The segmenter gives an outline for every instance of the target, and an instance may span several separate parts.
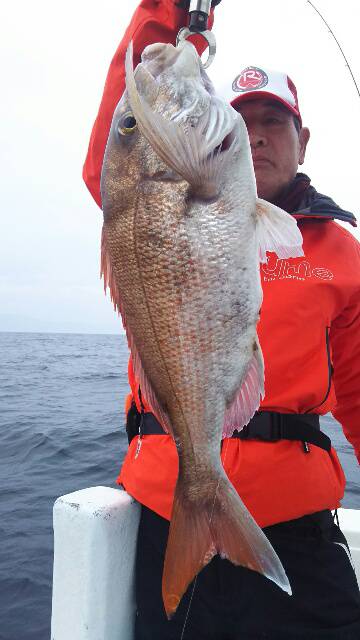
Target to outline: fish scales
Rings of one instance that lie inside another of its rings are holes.
[[[184,218],[184,184],[179,184],[160,193],[150,193],[146,183],[144,191],[139,184],[136,204],[129,209],[132,218],[121,217],[122,224],[105,223],[105,232],[109,242],[112,261],[117,267],[123,303],[127,310],[127,321],[136,316],[136,326],[133,331],[146,369],[145,361],[153,369],[152,382],[159,398],[163,398],[170,411],[175,387],[182,399],[182,409],[194,418],[196,406],[200,406],[209,390],[212,395],[205,402],[206,406],[218,405],[218,391],[229,376],[229,364],[234,346],[234,337],[238,339],[240,322],[248,315],[248,322],[254,327],[260,304],[250,305],[246,298],[252,276],[250,267],[242,288],[238,286],[237,277],[231,288],[231,272],[237,273],[242,263],[239,248],[244,241],[248,244],[246,235],[242,233],[242,225],[238,224],[235,210],[232,219],[222,211],[227,207],[226,200],[205,207],[197,202],[188,207]],[[223,408],[221,409],[217,429],[211,428],[211,437],[219,443],[223,419]],[[201,441],[203,437],[200,425],[195,431]],[[258,267],[253,259],[254,275],[256,279]],[[189,378],[190,365],[195,373]],[[129,268],[135,256],[137,264]],[[164,376],[164,362],[169,375]],[[182,366],[182,352],[186,355]],[[149,227],[149,213],[152,221]]]
[[[282,566],[273,549],[246,509],[225,474],[220,459],[221,437],[243,427],[258,407],[263,388],[263,361],[255,330],[262,298],[259,270],[259,255],[272,247],[281,255],[301,255],[301,237],[293,220],[283,212],[258,199],[246,127],[240,116],[216,97],[193,46],[185,41],[179,48],[158,44],[146,48],[134,76],[129,52],[127,58],[127,90],[116,108],[105,155],[101,181],[104,217],[102,262],[105,280],[125,323],[134,366],[144,396],[157,417],[174,438],[179,457],[179,471],[163,574],[163,595],[166,614],[171,617],[190,582],[215,553],[264,574],[290,593],[290,587]]]

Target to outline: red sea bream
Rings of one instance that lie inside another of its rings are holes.
[[[135,370],[143,393],[158,419],[175,440],[179,458],[179,471],[163,574],[163,596],[166,613],[170,618],[194,576],[218,553],[234,562],[265,575],[290,594],[290,586],[280,560],[227,478],[220,460],[221,439],[246,425],[258,407],[264,392],[264,365],[256,330],[262,298],[258,261],[266,259],[266,250],[275,251],[280,258],[302,255],[302,238],[293,217],[258,198],[247,131],[242,117],[216,96],[194,47],[186,41],[176,48],[169,44],[154,44],[143,50],[142,61],[133,73],[131,49],[126,58],[127,88],[114,113],[103,165],[101,185],[104,219],[102,242],[102,266],[105,282],[124,321]]]

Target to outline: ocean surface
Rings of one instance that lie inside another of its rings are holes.
[[[0,602],[0,640],[50,640],[52,566],[53,558],[52,508],[56,497],[82,488],[98,485],[115,486],[115,480],[127,447],[123,412],[124,398],[127,392],[127,365],[128,351],[124,335],[107,335],[0,333]],[[322,426],[334,442],[347,475],[347,489],[343,506],[360,509],[359,471],[352,448],[346,441],[338,424],[329,416],[323,419]]]

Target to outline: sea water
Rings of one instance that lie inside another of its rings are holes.
[[[88,335],[17,333],[0,333],[0,632],[0,640],[50,640],[52,566],[53,553],[52,508],[57,497],[76,490],[95,485],[113,486],[127,447],[127,440],[124,427],[124,398],[128,391],[127,376],[128,352],[125,337],[121,335]],[[334,441],[349,481],[343,506],[360,509],[359,473],[352,447],[347,443],[338,424],[330,416],[322,419],[322,427]]]

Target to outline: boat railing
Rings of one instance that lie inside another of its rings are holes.
[[[92,487],[57,498],[54,507],[54,556],[51,640],[129,640],[133,640],[136,609],[134,589],[134,574],[137,533],[141,506],[123,490],[106,487]],[[357,578],[360,585],[360,510],[338,509],[340,525],[349,543]]]

